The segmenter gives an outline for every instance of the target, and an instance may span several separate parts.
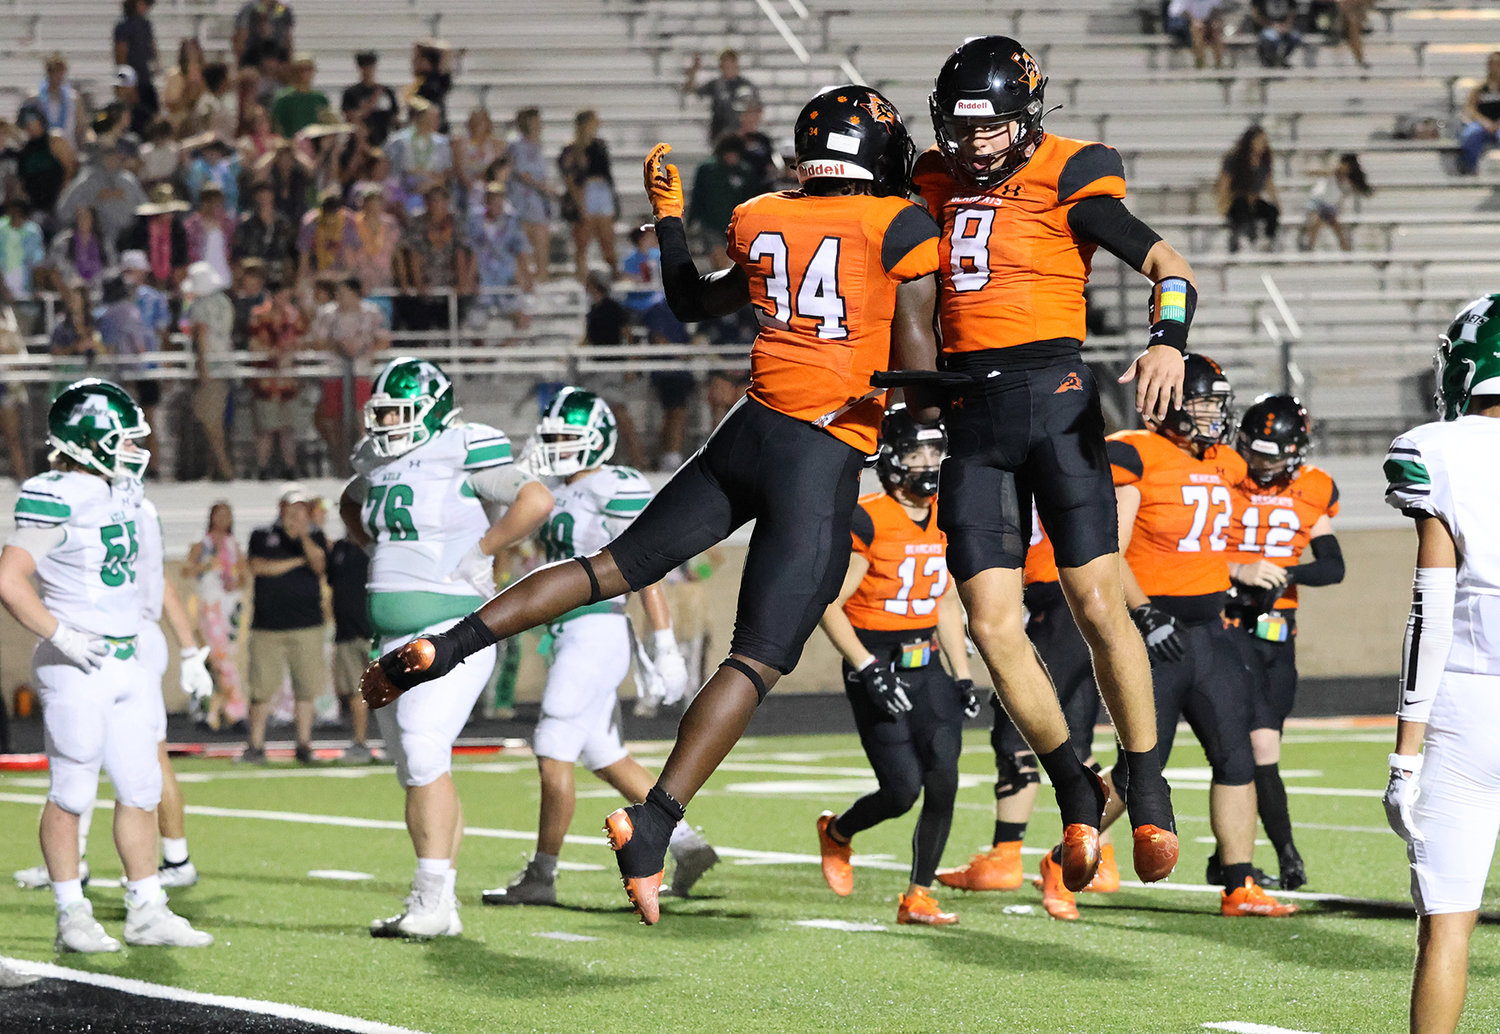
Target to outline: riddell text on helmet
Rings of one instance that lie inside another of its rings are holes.
[[[987,99],[961,99],[955,102],[953,115],[994,115],[995,113],[992,103]]]
[[[815,160],[802,162],[797,169],[804,179],[823,177],[833,177],[855,179],[871,179],[870,173],[861,167],[840,161]]]

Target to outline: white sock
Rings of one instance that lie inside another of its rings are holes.
[[[442,876],[446,879],[446,873],[451,871],[451,859],[418,858],[416,870],[418,874],[426,874],[430,876]]]
[[[126,881],[126,905],[138,907],[153,902],[163,894],[158,875],[154,873],[138,881]]]
[[[73,902],[83,900],[83,893],[81,879],[76,878],[71,880],[53,881],[52,886],[56,907],[60,911]]]
[[[162,837],[161,842],[163,858],[166,864],[172,866],[180,865],[186,862],[189,856],[186,838],[172,838]]]
[[[456,885],[456,869],[449,867],[444,874],[444,892],[446,896],[454,896]]]
[[[669,842],[669,846],[675,846],[683,839],[692,834],[692,830],[685,820],[680,820],[674,827],[671,834]]]

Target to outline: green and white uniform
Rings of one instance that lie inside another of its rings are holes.
[[[572,610],[548,627],[553,639],[551,663],[533,743],[537,756],[584,765],[593,772],[619,761],[627,754],[620,737],[618,691],[629,670],[633,653],[624,595]],[[550,484],[555,499],[552,515],[537,533],[549,562],[592,553],[607,545],[637,517],[652,497],[651,485],[641,473],[629,467],[604,465],[572,483]]]
[[[163,536],[159,515],[151,500],[143,499],[137,530],[139,549],[136,565],[137,581],[141,587],[143,600],[142,622],[137,641],[137,655],[153,686],[160,688],[168,667],[168,645],[160,623],[162,617],[166,575]],[[159,706],[158,743],[166,738],[166,713],[163,699],[157,694]]]

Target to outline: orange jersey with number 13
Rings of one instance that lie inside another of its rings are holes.
[[[916,524],[901,505],[886,492],[878,492],[859,499],[853,533],[852,551],[869,561],[869,567],[859,586],[844,604],[845,613],[855,628],[889,631],[928,629],[938,624],[937,604],[948,588],[949,576],[946,564],[946,537],[937,527],[937,505],[934,501],[925,524]]]

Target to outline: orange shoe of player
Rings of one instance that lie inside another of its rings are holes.
[[[1148,824],[1137,827],[1133,830],[1133,859],[1135,871],[1140,880],[1148,883],[1163,879],[1173,871],[1178,860],[1179,844],[1177,834]]]
[[[824,811],[818,818],[816,824],[823,876],[829,887],[839,896],[848,896],[853,890],[853,876],[851,860],[852,849],[850,843],[839,844],[828,834],[828,828],[835,816],[832,811]]]
[[[1120,889],[1121,879],[1112,843],[1101,844],[1100,861],[1093,880],[1084,888],[1084,892],[1099,893],[1114,893]]]
[[[1100,860],[1100,833],[1099,828],[1076,822],[1065,827],[1061,846],[1062,858],[1060,866],[1061,878],[1066,889],[1075,893],[1084,889],[1094,877]]]
[[[1251,878],[1246,877],[1244,886],[1232,891],[1222,891],[1221,912],[1223,916],[1254,916],[1283,917],[1296,914],[1299,910],[1298,906],[1290,902],[1282,903],[1271,896]]]
[[[645,876],[621,876],[623,886],[632,905],[644,925],[655,925],[660,919],[659,896],[664,870]],[[604,829],[612,850],[619,852],[630,840],[634,834],[633,826],[625,808],[621,808],[611,813],[605,820]]]
[[[1075,895],[1068,890],[1063,881],[1061,866],[1052,859],[1051,851],[1042,857],[1040,868],[1041,875],[1033,884],[1041,888],[1043,897],[1043,906],[1049,915],[1055,919],[1072,921],[1079,918]]]
[[[956,914],[942,911],[938,903],[925,888],[918,887],[910,894],[904,894],[899,897],[897,920],[899,925],[954,925],[960,922]]]
[[[1023,870],[1021,854],[1022,841],[1010,841],[994,845],[990,850],[978,852],[966,863],[956,868],[938,870],[935,877],[943,886],[968,891],[1011,891],[1019,888],[1023,882]]]

